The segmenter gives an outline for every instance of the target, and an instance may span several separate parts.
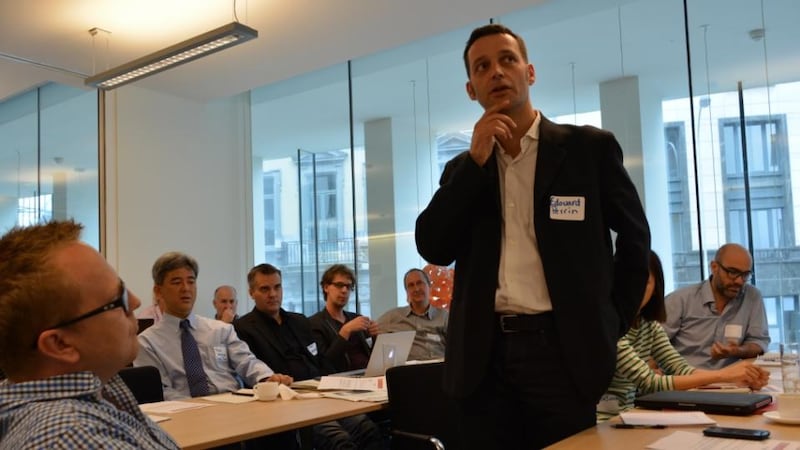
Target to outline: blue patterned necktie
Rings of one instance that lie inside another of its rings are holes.
[[[180,322],[181,334],[181,347],[184,363],[184,367],[189,387],[190,393],[192,397],[203,396],[209,394],[209,389],[200,354],[197,343],[190,331],[190,323],[188,319],[185,319]]]

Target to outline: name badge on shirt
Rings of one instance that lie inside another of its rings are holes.
[[[228,357],[227,348],[224,346],[214,346],[213,348],[215,356],[215,360],[216,364],[220,367],[228,367]]]
[[[738,341],[742,337],[742,333],[743,329],[742,325],[734,324],[730,324],[725,326],[724,331],[724,335],[727,340],[733,340]]]
[[[314,342],[311,343],[311,344],[307,346],[307,349],[312,355],[317,356],[318,351],[317,348],[317,344]]]
[[[573,221],[583,221],[585,218],[585,197],[581,196],[550,196],[550,218],[554,220]]]

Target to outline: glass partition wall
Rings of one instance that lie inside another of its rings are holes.
[[[28,225],[51,219],[63,219],[72,218],[84,225],[83,240],[100,250],[97,130],[97,93],[55,84],[48,84],[0,102],[0,233],[18,225]]]
[[[530,92],[535,107],[556,122],[601,126],[614,132],[625,151],[626,164],[644,202],[653,233],[653,245],[667,268],[667,291],[706,279],[715,250],[724,242],[736,242],[750,248],[754,256],[754,283],[764,294],[774,344],[793,339],[798,308],[800,261],[796,230],[799,219],[794,215],[800,148],[800,34],[791,19],[800,16],[800,4],[791,0],[657,0],[585,2],[558,0],[492,19],[513,29],[525,38],[537,78]],[[476,24],[280,83],[252,90],[254,156],[265,164],[256,175],[257,192],[264,192],[263,214],[256,214],[256,229],[264,229],[266,242],[257,242],[256,254],[288,271],[310,274],[304,280],[284,278],[285,296],[293,309],[309,314],[319,296],[318,276],[330,263],[341,262],[357,268],[359,311],[375,315],[406,300],[400,277],[411,267],[423,267],[413,241],[415,219],[435,190],[445,161],[469,147],[472,126],[483,111],[466,96],[462,46]],[[317,261],[287,260],[293,242],[310,245],[313,239]],[[313,155],[315,174],[308,178],[309,161],[300,155]]]

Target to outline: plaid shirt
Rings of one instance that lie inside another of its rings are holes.
[[[105,386],[92,372],[77,372],[34,381],[11,384],[6,381],[0,383],[0,449],[162,449],[178,449],[177,444],[157,425],[141,412],[131,392],[119,377],[115,376]]]

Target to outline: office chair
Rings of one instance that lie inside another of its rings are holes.
[[[453,420],[453,411],[451,400],[445,396],[442,386],[442,374],[445,362],[395,366],[387,370],[386,377],[389,402],[389,415],[391,423],[391,450],[406,450],[429,449],[444,450],[446,444],[452,448],[456,448]]]
[[[131,391],[139,404],[149,403],[163,401],[163,390],[159,370],[152,366],[142,366],[140,367],[127,367],[122,369],[119,374],[122,379]]]

